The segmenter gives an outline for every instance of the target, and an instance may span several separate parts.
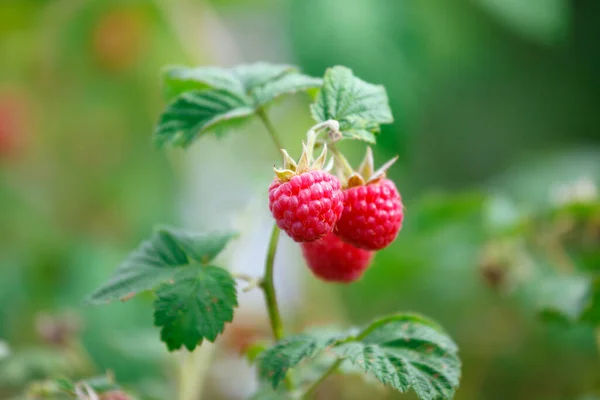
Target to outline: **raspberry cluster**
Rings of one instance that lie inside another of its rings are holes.
[[[311,271],[319,278],[328,281],[348,283],[359,279],[370,264],[376,251],[385,248],[395,240],[402,226],[404,215],[401,197],[394,183],[385,177],[385,173],[395,160],[388,162],[379,171],[374,171],[372,154],[369,148],[358,172],[346,171],[343,186],[339,179],[327,172],[320,169],[325,159],[325,149],[319,160],[309,167],[310,158],[305,150],[297,166],[284,150],[285,170],[276,170],[276,176],[269,188],[269,208],[278,226],[294,240],[300,243],[304,257]]]

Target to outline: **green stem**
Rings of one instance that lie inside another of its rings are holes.
[[[266,261],[265,270],[265,274],[260,284],[260,286],[264,293],[273,336],[277,342],[284,337],[284,330],[281,316],[278,305],[274,284],[274,263],[280,230],[278,226],[274,225],[271,236]],[[288,391],[292,391],[294,387],[290,371],[289,370],[284,379],[284,383]]]
[[[596,342],[598,351],[600,354],[600,326],[597,326],[595,330]]]
[[[353,168],[348,161],[344,156],[337,148],[332,142],[328,146],[329,149],[333,154],[336,166],[341,169],[343,173],[346,178],[350,177],[354,172]]]
[[[274,225],[269,244],[265,267],[265,274],[260,286],[264,293],[272,329],[273,335],[276,340],[280,340],[284,335],[283,326],[278,306],[274,285],[273,273],[274,271],[274,262],[280,230],[276,225]]]
[[[334,363],[333,363],[329,369],[316,381],[309,387],[302,397],[303,400],[310,400],[316,391],[319,386],[331,375],[335,372],[342,363],[344,359],[339,359]]]
[[[280,141],[276,132],[265,111],[263,108],[259,108],[256,112],[259,117],[265,126],[272,140],[278,151],[284,148]]]
[[[275,224],[273,228],[269,244],[265,267],[265,272],[259,286],[263,290],[264,294],[273,335],[276,341],[282,339],[284,335],[284,330],[275,290],[273,277],[274,273],[274,263],[277,247],[280,231],[279,227]],[[280,141],[276,131],[263,108],[258,108],[257,114],[265,126],[272,140],[278,151],[283,150],[283,146]],[[294,386],[292,381],[291,372],[288,372],[284,379],[284,383],[288,391],[292,391]]]

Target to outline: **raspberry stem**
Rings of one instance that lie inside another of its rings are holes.
[[[269,244],[265,267],[265,275],[260,285],[263,290],[265,297],[273,335],[276,340],[280,340],[284,335],[283,326],[278,306],[274,285],[274,281],[273,277],[274,273],[274,263],[280,230],[276,225],[274,225]]]
[[[337,148],[333,143],[330,143],[329,148],[333,155],[337,168],[341,170],[343,174],[344,178],[348,178],[354,174],[354,171],[348,161],[344,156]]]
[[[275,223],[274,225],[269,244],[265,266],[265,274],[260,284],[260,286],[264,293],[269,317],[274,338],[277,341],[284,337],[284,330],[276,296],[273,277],[274,275],[274,263],[280,231],[280,229]],[[290,392],[293,388],[293,384],[290,372],[285,377],[284,382],[286,387]]]
[[[273,335],[276,341],[281,340],[284,336],[284,329],[278,305],[274,284],[274,263],[277,247],[280,232],[280,228],[274,224],[269,243],[267,255],[265,263],[265,269],[264,276],[258,285],[263,291],[265,298]],[[285,151],[275,129],[263,108],[258,108],[257,114],[263,123],[278,151]],[[283,380],[288,391],[293,390],[293,381],[289,372]]]
[[[342,363],[344,359],[340,358],[334,363],[331,366],[326,372],[322,374],[320,378],[311,385],[307,390],[302,397],[303,400],[310,400],[313,396],[318,387],[331,375],[336,372],[336,371]]]
[[[278,137],[277,133],[266,113],[263,108],[259,108],[256,112],[259,117],[265,126],[272,140],[278,151],[282,150],[283,146],[281,142]]]

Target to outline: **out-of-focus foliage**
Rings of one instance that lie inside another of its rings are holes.
[[[312,325],[331,319],[359,325],[382,313],[413,309],[441,322],[460,347],[464,373],[456,399],[591,400],[600,396],[600,370],[592,324],[599,314],[586,314],[587,306],[600,301],[585,294],[598,288],[590,279],[598,273],[598,214],[580,206],[556,207],[556,200],[571,196],[563,188],[583,180],[599,185],[600,79],[600,9],[597,0],[500,1],[302,0],[68,1],[4,0],[0,7],[0,235],[0,399],[26,392],[31,382],[64,375],[74,382],[113,370],[118,382],[144,399],[167,399],[176,392],[175,364],[157,340],[148,296],[101,308],[84,308],[82,301],[148,233],[156,223],[178,222],[184,167],[179,151],[165,156],[152,148],[151,135],[163,105],[159,76],[164,65],[230,65],[261,60],[297,64],[310,76],[321,76],[328,65],[348,65],[360,78],[385,85],[396,121],[383,127],[374,151],[378,159],[402,155],[388,175],[396,181],[406,206],[406,222],[395,244],[377,255],[374,265],[359,283],[335,289],[310,279],[304,310],[297,310],[297,325]],[[331,378],[318,394],[324,399],[394,398],[384,390],[353,376]],[[273,107],[273,119],[287,146],[299,148],[300,135],[310,126],[309,115],[300,114],[291,99]],[[546,227],[556,228],[567,257],[577,274],[575,284],[552,283],[574,274],[557,270],[547,251]],[[231,398],[215,377],[204,390],[208,399]],[[75,329],[61,317],[66,310],[76,313],[80,320]],[[546,213],[541,229],[534,229],[529,217]],[[215,356],[214,372],[225,355],[232,337]],[[226,185],[247,184],[247,176],[231,176]],[[343,144],[358,159],[363,147]],[[541,314],[554,318],[539,318],[540,304],[552,306]],[[585,322],[572,323],[582,311]],[[205,200],[216,186],[202,191]],[[569,318],[557,318],[556,307]],[[265,134],[255,141],[264,147]]]

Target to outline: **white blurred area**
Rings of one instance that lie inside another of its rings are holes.
[[[215,264],[226,268],[232,272],[242,273],[259,278],[263,275],[266,254],[273,223],[268,207],[268,187],[273,177],[273,165],[280,162],[281,157],[269,141],[267,133],[256,123],[220,138],[208,135],[200,140],[185,155],[181,165],[184,178],[181,209],[183,223],[187,228],[202,231],[235,230],[240,236],[233,240],[222,254],[215,260]],[[255,371],[241,354],[236,342],[252,339],[240,336],[257,333],[270,337],[270,328],[262,291],[256,288],[246,293],[241,290],[248,284],[238,280],[238,306],[233,323],[227,326],[224,334],[216,342],[216,350],[211,346],[201,346],[196,352],[212,353],[196,356],[201,359],[212,360],[205,382],[206,387],[227,399],[245,399],[258,388]],[[303,296],[303,263],[298,245],[281,233],[275,261],[275,283],[280,309],[284,319],[290,321],[296,311],[300,312]],[[231,381],[232,376],[236,376],[234,385]]]

